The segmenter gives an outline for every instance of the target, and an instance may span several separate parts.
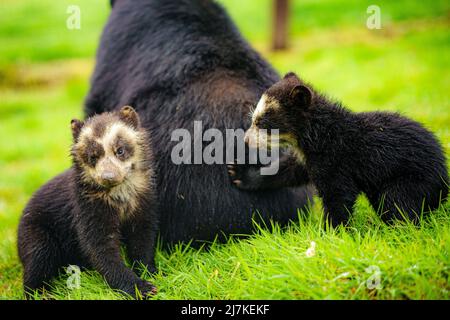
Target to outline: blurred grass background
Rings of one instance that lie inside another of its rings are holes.
[[[356,111],[381,110],[397,111],[423,123],[437,134],[448,154],[450,150],[450,73],[450,2],[446,0],[428,2],[417,0],[380,1],[336,0],[291,0],[289,50],[274,53],[270,51],[272,0],[220,0],[237,24],[243,34],[280,72],[294,71],[317,87]],[[110,10],[108,1],[68,0],[2,0],[0,4],[0,265],[0,298],[21,298],[21,269],[15,248],[17,223],[22,209],[33,192],[46,181],[69,166],[70,119],[82,116],[83,99],[87,92],[99,37]],[[438,230],[417,233],[417,237],[405,241],[428,241],[430,236],[442,237],[440,241],[426,243],[411,259],[426,251],[439,255],[439,260],[428,259],[428,271],[437,278],[429,280],[442,290],[432,296],[424,278],[424,286],[415,289],[413,283],[407,288],[416,294],[396,295],[395,291],[380,297],[397,298],[449,298],[449,245],[450,223],[447,206],[442,210]],[[183,290],[182,286],[170,289],[169,283],[181,279],[171,268],[173,276],[160,279],[159,287],[167,285],[167,292],[162,294],[163,298],[185,297],[198,298],[296,298],[319,298],[328,297],[307,290],[296,295],[284,295],[291,285],[283,279],[278,294],[239,290],[232,286],[203,294]],[[266,245],[279,236],[288,247],[295,243],[307,246],[309,235],[301,230],[291,231],[297,234],[290,243],[291,234],[266,234]],[[381,8],[382,30],[370,30],[366,28],[367,6],[375,4]],[[67,10],[68,5],[78,5],[81,10],[81,30],[66,29]],[[251,246],[241,251],[242,243],[229,246],[201,259],[219,261],[226,252],[241,252],[243,261]],[[187,250],[173,253],[187,269],[196,265],[193,258],[200,253]],[[373,298],[373,296],[353,294],[337,289],[332,298]],[[174,261],[169,253],[160,252],[161,269]],[[400,265],[405,252],[393,248],[394,262]],[[271,268],[253,269],[253,272],[270,273]],[[363,204],[358,212],[364,217],[368,207]],[[94,294],[80,297],[100,298],[105,296]],[[260,240],[257,236],[253,245],[257,248]],[[279,283],[268,276],[273,286]],[[241,294],[229,295],[227,289]],[[69,297],[65,291],[59,298]]]

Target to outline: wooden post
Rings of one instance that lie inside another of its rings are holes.
[[[273,41],[272,46],[273,50],[282,50],[287,48],[288,19],[289,5],[289,0],[274,0],[273,3],[274,7],[273,13],[274,11],[273,20]]]

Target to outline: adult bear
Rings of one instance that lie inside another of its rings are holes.
[[[249,111],[266,89],[280,78],[277,74],[245,41],[222,7],[212,1],[204,0],[116,0],[102,36],[97,55],[97,64],[91,80],[91,88],[85,103],[86,116],[119,108],[124,105],[131,105],[139,112],[144,127],[150,130],[155,158],[158,190],[160,205],[160,234],[165,243],[184,242],[194,240],[212,241],[217,235],[248,234],[253,230],[252,217],[259,216],[265,221],[271,219],[283,224],[298,217],[298,209],[304,208],[312,196],[308,188],[253,192],[240,191],[230,183],[226,164],[208,165],[174,165],[171,160],[171,150],[178,142],[171,142],[171,131],[183,127],[193,132],[194,120],[203,121],[203,129],[216,128],[223,132],[227,129],[248,128],[250,124]]]

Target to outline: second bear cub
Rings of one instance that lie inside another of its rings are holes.
[[[153,180],[152,155],[147,134],[140,124],[138,115],[133,108],[126,106],[119,111],[97,115],[84,121],[72,120],[72,130],[74,142],[72,148],[73,167],[50,181],[38,190],[26,207],[19,225],[18,238],[19,256],[24,267],[23,281],[26,292],[44,287],[64,267],[70,265],[95,269],[104,277],[110,286],[134,296],[137,288],[143,295],[156,293],[156,288],[151,284],[141,279],[127,267],[121,257],[120,249],[121,243],[125,244],[130,262],[137,266],[139,262],[150,270],[154,270],[154,251],[157,228],[157,207]]]
[[[434,135],[418,123],[394,113],[378,112],[355,113],[317,93],[294,74],[290,73],[265,92],[252,115],[252,126],[246,133],[246,142],[254,146],[259,146],[259,129],[279,129],[279,146],[288,146],[293,149],[296,161],[291,160],[281,164],[279,174],[275,176],[262,176],[250,171],[249,166],[229,165],[229,172],[234,183],[239,187],[247,190],[301,185],[312,180],[323,200],[325,212],[332,226],[347,222],[357,197],[362,192],[366,194],[372,206],[377,210],[381,210],[381,217],[385,222],[406,217],[416,222],[422,211],[434,210],[447,197],[449,179],[443,150]]]

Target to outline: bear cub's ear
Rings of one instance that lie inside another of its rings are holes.
[[[303,85],[297,85],[291,90],[290,94],[290,98],[294,101],[296,105],[298,105],[301,107],[305,107],[307,108],[311,106],[313,97],[313,93],[312,92],[307,86]]]
[[[85,123],[77,119],[72,119],[71,122],[71,126],[72,134],[74,141],[77,141],[82,128],[84,124]]]
[[[296,80],[299,81],[300,81],[300,80],[297,75],[293,72],[289,72],[287,73],[286,73],[284,77],[283,78],[283,79],[287,79],[291,78]]]
[[[139,117],[136,111],[130,106],[123,106],[119,112],[119,117],[121,120],[135,129],[136,129],[140,126],[140,122]]]

